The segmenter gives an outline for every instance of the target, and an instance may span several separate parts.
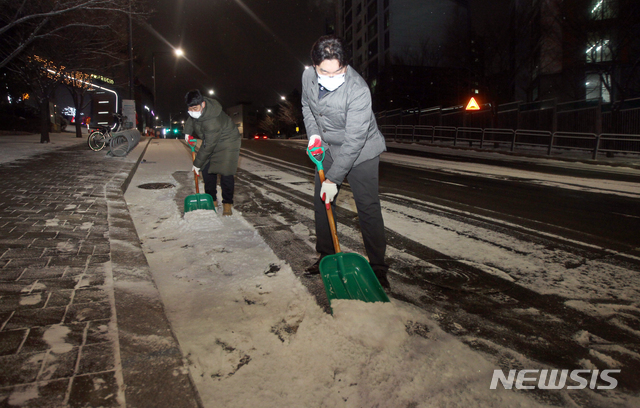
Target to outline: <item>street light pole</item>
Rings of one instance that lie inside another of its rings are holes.
[[[133,71],[134,73],[133,62],[133,50],[132,17],[131,15],[132,11],[131,0],[129,0],[128,26],[128,32],[129,40],[128,38],[129,64],[129,99],[134,99],[135,95],[134,90],[134,78]],[[134,128],[135,126],[135,119],[134,121]]]
[[[152,52],[152,66],[153,74],[152,72],[153,80],[153,96],[154,110],[157,111],[156,100],[157,99],[156,94],[156,73],[155,56],[156,52]]]

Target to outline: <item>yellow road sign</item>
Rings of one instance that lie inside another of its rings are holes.
[[[466,110],[480,110],[480,108],[474,97],[471,97],[465,109]]]

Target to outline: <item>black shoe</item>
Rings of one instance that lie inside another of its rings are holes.
[[[374,270],[374,272],[378,280],[383,288],[389,290],[390,288],[390,284],[387,278],[387,272],[385,271],[378,270]]]
[[[323,257],[320,257],[314,264],[310,266],[305,270],[307,274],[312,275],[316,275],[320,274],[319,265]]]

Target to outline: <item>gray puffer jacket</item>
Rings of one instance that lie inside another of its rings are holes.
[[[329,171],[325,174],[326,178],[335,183],[341,184],[351,168],[363,162],[379,156],[386,148],[385,140],[378,128],[372,108],[370,91],[366,81],[349,65],[345,77],[345,83],[335,90],[326,94],[320,100],[317,74],[315,69],[308,69],[304,71],[302,79],[302,107],[307,136],[318,135],[322,138],[322,145],[330,154],[334,161]]]

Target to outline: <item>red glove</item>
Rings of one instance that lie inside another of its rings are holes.
[[[185,135],[185,141],[190,145],[197,143],[197,139],[194,137],[189,135]]]
[[[308,149],[313,150],[311,149],[317,148],[322,146],[322,141],[320,136],[318,135],[312,135],[309,139],[308,145]]]

